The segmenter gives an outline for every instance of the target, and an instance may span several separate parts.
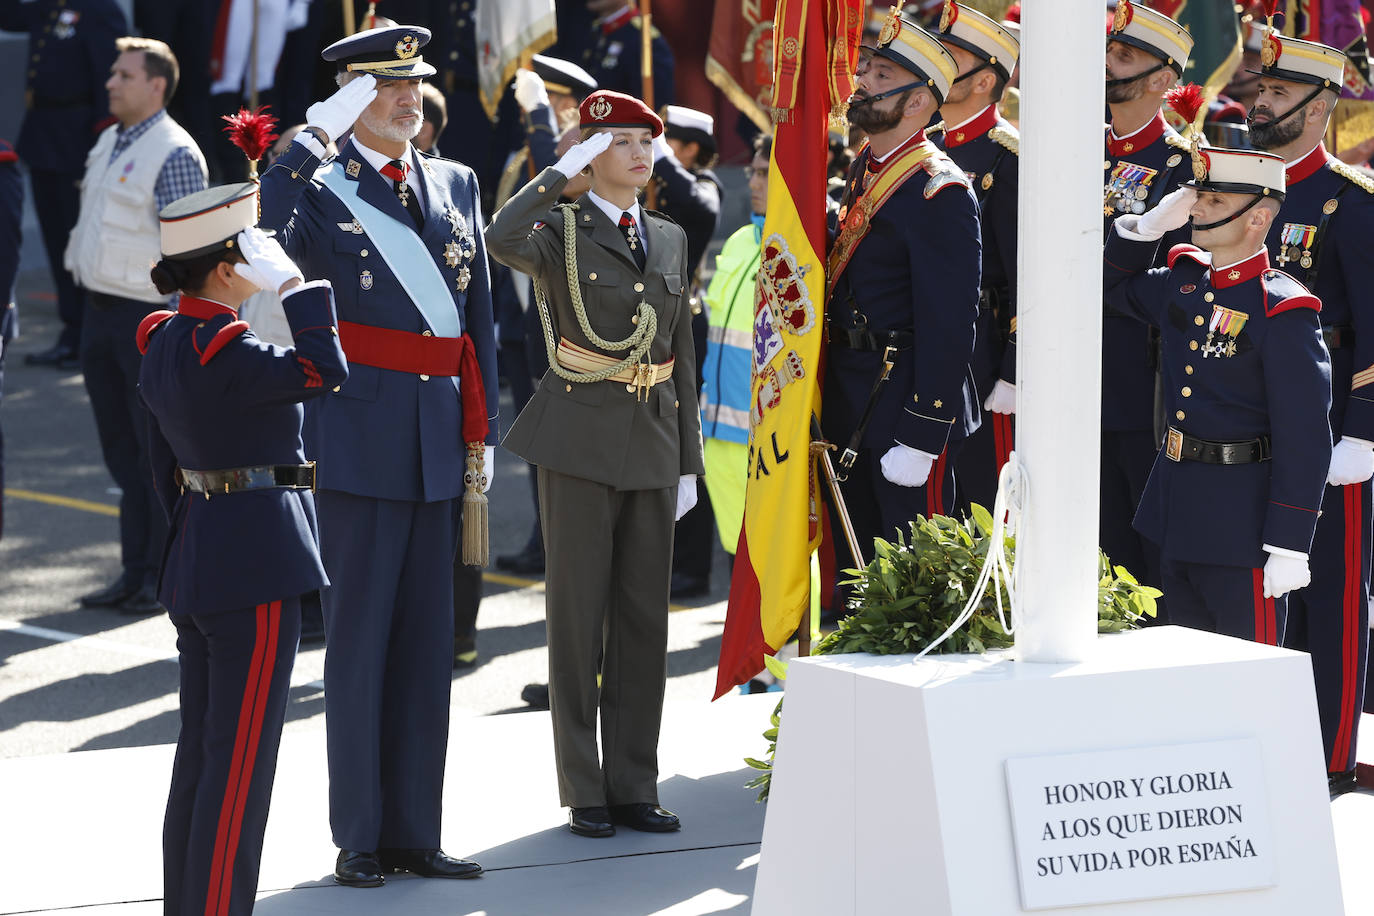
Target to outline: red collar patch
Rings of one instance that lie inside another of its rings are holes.
[[[1211,267],[1210,280],[1214,288],[1221,289],[1238,285],[1254,279],[1269,269],[1268,249],[1262,249],[1255,254],[1241,262],[1221,268]]]
[[[882,161],[878,161],[873,155],[870,147],[866,147],[870,153],[865,166],[868,172],[876,174],[882,171],[884,167],[897,159],[906,150],[927,140],[923,128],[900,146],[890,151]]]
[[[235,310],[224,304],[214,301],[187,295],[183,295],[178,304],[177,313],[203,320],[209,320],[221,315],[236,316]]]
[[[603,35],[609,35],[631,21],[637,13],[634,6],[627,4],[619,12],[612,14],[600,23],[600,29]]]
[[[1108,128],[1106,136],[1107,150],[1110,156],[1117,158],[1137,152],[1144,149],[1157,141],[1164,133],[1166,125],[1162,112],[1157,112],[1154,118],[1137,132],[1125,138],[1118,138],[1112,129]]]
[[[963,124],[945,131],[945,148],[953,148],[967,143],[984,135],[996,125],[998,114],[996,104],[989,106],[973,118]]]
[[[1286,185],[1289,187],[1313,175],[1325,165],[1329,158],[1327,151],[1323,143],[1319,143],[1309,154],[1287,165],[1286,170]]]

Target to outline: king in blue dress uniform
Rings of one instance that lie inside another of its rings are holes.
[[[419,129],[419,82],[434,72],[420,53],[430,34],[423,28],[403,26],[370,30],[332,44],[323,55],[339,67],[341,90],[309,110],[306,128],[263,178],[263,224],[277,230],[283,245],[309,271],[335,282],[341,341],[350,361],[350,380],[311,405],[304,424],[307,447],[321,462],[319,496],[322,552],[332,585],[321,594],[327,635],[325,674],[332,834],[339,851],[334,878],[349,886],[379,886],[386,870],[438,877],[472,877],[482,869],[439,851],[453,646],[452,571],[464,492],[488,481],[497,410],[496,343],[477,182],[472,171],[459,163],[417,153],[408,141]],[[323,144],[354,128],[331,162],[322,163]]]
[[[1289,592],[1308,584],[1308,561],[1332,447],[1325,415],[1330,403],[1330,364],[1320,329],[1321,302],[1292,277],[1271,267],[1263,242],[1284,193],[1283,162],[1278,157],[1251,151],[1207,150],[1196,154],[1195,181],[1172,193],[1147,215],[1119,217],[1104,248],[1107,307],[1161,329],[1162,375],[1168,426],[1163,450],[1157,455],[1135,520],[1136,528],[1162,550],[1162,585],[1175,623],[1275,645],[1283,639]],[[1174,246],[1164,267],[1151,268],[1165,232],[1185,227],[1191,215],[1194,245]]]
[[[302,283],[301,275],[275,242],[256,229],[257,185],[246,183],[197,192],[165,208],[160,215],[163,259],[152,272],[160,293],[182,292],[176,312],[151,312],[139,326],[140,393],[149,410],[149,444],[155,489],[171,524],[159,582],[159,596],[177,630],[181,725],[163,828],[165,913],[247,914],[252,911],[289,681],[300,632],[300,595],[328,584],[319,554],[313,486],[315,465],[306,461],[301,434],[303,403],[344,382],[348,371],[336,332],[332,293],[328,282]],[[260,287],[279,291],[295,344],[287,350],[260,341],[237,315],[237,306]]]
[[[954,60],[933,36],[896,12],[890,14],[876,45],[859,63],[856,95],[850,100],[849,119],[870,137],[853,165],[839,212],[839,231],[829,254],[828,346],[823,391],[823,434],[840,449],[844,494],[861,550],[870,550],[875,537],[891,538],[920,515],[947,514],[957,505],[952,460],[964,438],[978,426],[980,416],[969,361],[973,349],[978,306],[981,253],[977,204],[965,173],[928,140],[924,132],[958,72]]]
[[[981,284],[975,346],[970,365],[984,412],[982,425],[966,440],[959,454],[956,470],[964,503],[993,508],[1000,470],[1014,447],[1016,360],[1016,278],[1019,177],[1019,133],[998,114],[998,106],[1019,57],[1019,40],[999,23],[977,11],[947,0],[937,35],[961,69],[940,109],[945,127],[933,139],[968,176],[979,204],[982,247]]]
[[[1262,44],[1258,95],[1250,113],[1252,142],[1287,161],[1288,193],[1267,238],[1271,261],[1303,282],[1322,300],[1321,325],[1332,363],[1331,433],[1337,439],[1312,553],[1312,584],[1292,600],[1286,646],[1311,652],[1327,764],[1333,793],[1353,789],[1357,738],[1363,700],[1369,639],[1368,617],[1371,539],[1371,475],[1374,471],[1374,287],[1369,270],[1369,240],[1374,237],[1374,179],[1332,157],[1321,143],[1342,84],[1346,55],[1334,47],[1268,34]]]

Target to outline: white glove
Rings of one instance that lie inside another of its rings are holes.
[[[697,501],[696,475],[681,475],[677,492],[675,521],[679,520],[696,505]]]
[[[572,146],[552,167],[569,179],[577,175],[610,146],[612,139],[611,133],[604,131]]]
[[[661,133],[653,139],[653,161],[655,165],[662,159],[668,158],[674,162],[678,162],[672,148],[667,142],[665,135]]]
[[[1311,579],[1307,555],[1293,551],[1264,545],[1264,550],[1271,553],[1263,569],[1263,593],[1265,598],[1279,598],[1291,591],[1305,587],[1310,583]]]
[[[1148,239],[1157,240],[1168,232],[1184,226],[1190,218],[1190,211],[1197,199],[1197,191],[1190,187],[1181,186],[1161,199],[1155,207],[1140,217],[1133,231]]]
[[[516,70],[513,85],[516,101],[524,112],[529,113],[540,107],[550,107],[550,101],[545,84],[539,76],[530,69],[521,68]]]
[[[1331,486],[1341,486],[1362,483],[1374,476],[1374,444],[1366,440],[1342,437],[1333,448],[1327,481]]]
[[[483,493],[489,492],[494,476],[494,447],[489,445],[484,447],[483,462],[483,473],[485,477],[485,483],[482,490]]]
[[[325,133],[328,141],[334,141],[353,125],[361,113],[377,97],[376,78],[370,74],[366,74],[349,82],[327,99],[311,104],[306,114],[306,124]]]
[[[267,235],[258,227],[251,227],[239,233],[237,240],[240,253],[246,258],[248,263],[235,263],[234,268],[237,273],[261,289],[280,293],[285,285],[292,280],[303,281],[302,273],[274,238]]]
[[[985,409],[994,413],[1011,415],[1015,413],[1016,407],[1016,386],[999,378],[984,404]]]
[[[899,443],[888,450],[881,459],[880,466],[884,477],[893,484],[908,487],[920,487],[925,485],[931,472],[934,462],[938,457]]]

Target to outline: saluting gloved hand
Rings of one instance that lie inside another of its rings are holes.
[[[251,227],[239,233],[237,240],[240,253],[247,259],[247,263],[235,263],[234,268],[237,273],[261,289],[282,293],[291,281],[302,282],[304,276],[275,239],[256,227]]]
[[[927,483],[934,462],[938,457],[899,443],[888,450],[881,459],[880,466],[884,477],[893,484],[908,487],[921,487]]]
[[[602,131],[573,146],[552,167],[569,179],[577,175],[610,146],[612,139],[611,133]]]
[[[1155,207],[1138,218],[1134,230],[1137,234],[1151,240],[1157,240],[1168,232],[1182,227],[1189,221],[1191,209],[1197,199],[1197,191],[1190,187],[1181,186],[1161,199]]]
[[[494,476],[494,447],[489,445],[484,447],[483,462],[483,473],[485,477],[485,483],[482,490],[483,493],[489,492]]]
[[[534,71],[524,68],[516,69],[513,85],[514,93],[517,102],[523,111],[528,113],[540,107],[550,107],[550,101],[544,81]]]
[[[1016,407],[1016,386],[999,378],[984,404],[985,409],[994,413],[1011,415],[1015,413]]]
[[[327,99],[312,104],[306,112],[306,124],[326,133],[326,142],[337,140],[344,132],[353,126],[357,119],[377,95],[376,78],[369,73],[348,82]]]
[[[1361,483],[1374,476],[1374,443],[1365,440],[1343,436],[1336,444],[1333,449],[1327,481],[1331,486],[1342,486]]]
[[[664,134],[658,136],[653,138],[653,161],[655,165],[662,159],[669,158],[676,162],[678,161],[672,148],[668,143]]]
[[[1264,545],[1264,550],[1270,554],[1263,569],[1263,595],[1267,598],[1279,598],[1291,591],[1305,587],[1310,583],[1311,579],[1307,555],[1296,551]]]
[[[677,491],[675,521],[679,520],[697,504],[696,475],[681,475]]]

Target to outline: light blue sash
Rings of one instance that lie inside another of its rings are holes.
[[[461,332],[457,309],[448,285],[431,255],[414,229],[373,206],[358,195],[358,183],[346,178],[336,162],[315,175],[350,211],[376,247],[393,275],[434,334],[440,337],[459,337]]]

